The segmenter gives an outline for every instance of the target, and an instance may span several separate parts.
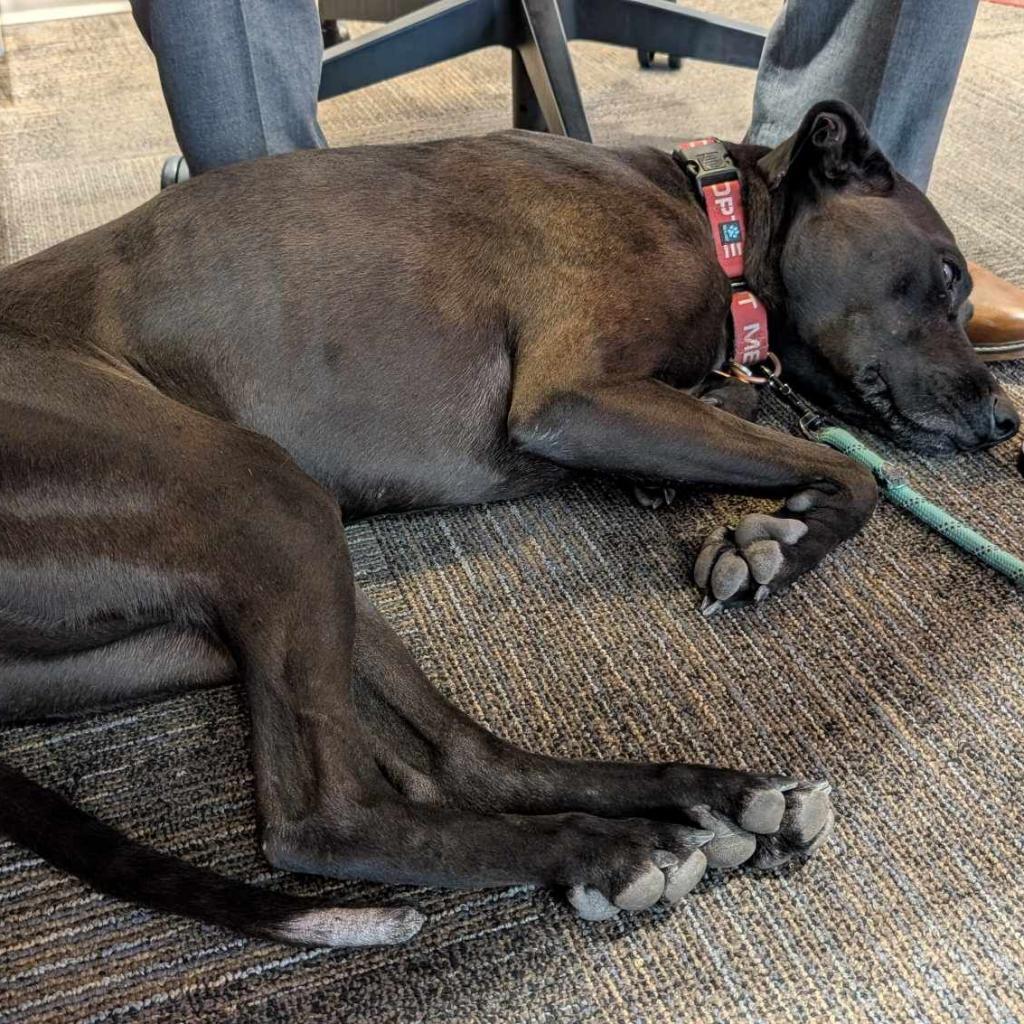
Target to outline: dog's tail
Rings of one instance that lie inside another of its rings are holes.
[[[418,933],[424,917],[412,908],[371,908],[337,907],[320,901],[267,890],[229,879],[141,845],[78,809],[56,793],[37,784],[0,761],[0,832],[55,866],[82,879],[103,893],[254,936],[297,945],[345,947],[400,943]]]

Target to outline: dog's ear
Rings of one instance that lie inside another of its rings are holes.
[[[758,161],[771,189],[797,181],[836,188],[859,183],[881,191],[889,191],[894,185],[894,172],[888,160],[873,142],[860,115],[844,101],[834,100],[818,103],[808,111],[797,131]]]

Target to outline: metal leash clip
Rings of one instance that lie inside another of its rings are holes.
[[[827,419],[808,403],[803,400],[790,386],[781,379],[782,365],[778,356],[769,351],[766,360],[751,367],[736,361],[731,361],[727,370],[718,370],[714,372],[725,378],[757,386],[766,386],[798,415],[800,431],[809,439],[817,441],[817,435],[828,423]]]
[[[798,415],[800,431],[809,439],[817,441],[817,435],[827,424],[826,418],[802,398],[786,383],[781,378],[781,363],[775,355],[770,353],[769,358],[772,362],[772,366],[762,365],[763,383]]]

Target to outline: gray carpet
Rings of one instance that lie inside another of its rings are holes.
[[[521,890],[458,894],[290,878],[269,870],[256,852],[244,709],[236,692],[225,690],[63,725],[0,731],[0,755],[141,839],[237,877],[283,888],[372,901],[402,897],[430,915],[422,936],[404,948],[337,953],[258,944],[101,897],[11,845],[0,844],[0,1021],[71,1021],[594,1022],[1015,1022],[1024,1018],[1021,911],[1024,885],[1024,598],[891,509],[882,509],[863,534],[780,600],[705,622],[683,573],[701,536],[757,502],[697,494],[663,515],[634,511],[613,488],[591,484],[542,498],[484,508],[384,518],[350,530],[359,576],[439,686],[468,711],[516,741],[558,754],[705,759],[734,766],[826,775],[835,783],[840,821],[834,841],[801,872],[706,885],[682,906],[594,925],[579,924],[550,894]],[[154,193],[160,158],[175,149],[151,61],[126,16],[7,29],[10,61],[0,67],[0,260],[9,261],[118,214]],[[933,194],[971,256],[1021,282],[1019,238],[1024,231],[1023,12],[983,4],[937,168]],[[578,45],[579,77],[599,139],[742,133],[749,109],[751,73],[692,64],[677,73],[640,73],[630,52]],[[324,105],[325,128],[334,143],[477,132],[505,125],[509,106],[506,53],[489,51]],[[1006,447],[978,456],[928,462],[899,456],[925,490],[1017,551],[1024,550],[1024,487]],[[773,2],[718,3],[719,10],[767,24]],[[1024,366],[997,371],[1024,406]]]

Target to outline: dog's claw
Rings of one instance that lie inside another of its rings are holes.
[[[702,602],[700,610],[702,615],[708,619],[718,613],[724,606],[724,602],[714,599],[706,595]]]

